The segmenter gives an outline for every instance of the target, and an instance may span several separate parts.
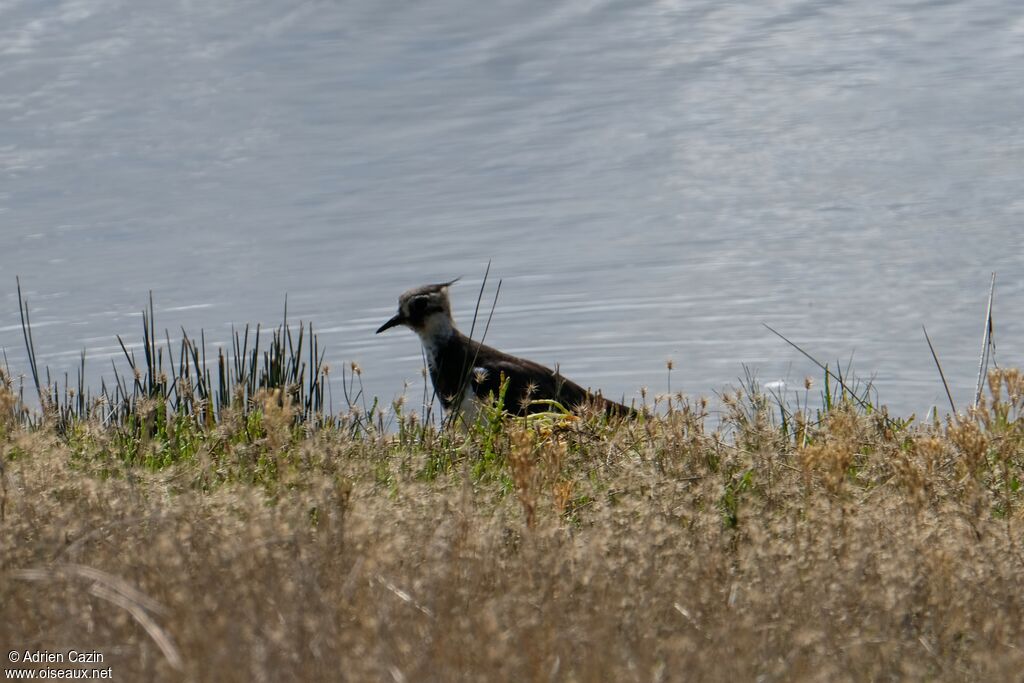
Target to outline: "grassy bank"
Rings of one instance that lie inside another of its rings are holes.
[[[40,424],[27,422],[12,388],[0,391],[0,641],[8,650],[100,650],[115,680],[627,680],[1012,680],[1024,667],[1021,507],[1024,381],[1019,373],[998,371],[990,376],[990,391],[977,412],[956,422],[922,425],[893,418],[832,386],[822,411],[788,413],[754,387],[725,397],[726,415],[711,428],[701,402],[662,399],[656,417],[612,425],[595,416],[576,419],[553,412],[527,423],[491,412],[469,429],[438,430],[399,405],[310,422],[292,391],[257,387],[244,407],[226,402],[215,420],[185,418],[163,399],[141,396],[127,419],[111,421],[103,411],[77,418],[54,411]]]

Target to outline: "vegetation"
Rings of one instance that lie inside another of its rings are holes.
[[[894,417],[847,378],[825,372],[817,408],[761,392],[753,378],[722,398],[723,415],[709,419],[706,402],[675,394],[654,398],[645,418],[610,422],[600,414],[570,415],[557,405],[527,419],[504,416],[499,396],[474,424],[441,427],[401,401],[386,407],[362,400],[355,365],[345,377],[345,404],[338,415],[324,408],[322,364],[311,329],[303,346],[284,324],[263,356],[239,339],[230,356],[218,355],[216,382],[207,374],[202,344],[182,341],[172,365],[156,346],[150,312],[144,358],[96,400],[40,382],[43,414],[27,410],[20,390],[6,373],[0,380],[0,644],[23,651],[99,650],[116,680],[760,680],[1011,680],[1024,668],[1024,596],[1021,592],[1024,375],[1014,370],[992,370],[986,396],[967,414],[925,424]]]

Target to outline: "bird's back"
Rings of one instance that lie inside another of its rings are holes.
[[[468,390],[481,397],[499,395],[503,380],[508,383],[503,403],[509,412],[520,414],[541,412],[550,409],[544,404],[536,401],[553,400],[571,410],[592,406],[609,414],[628,416],[637,413],[633,409],[591,393],[554,370],[533,361],[516,357],[470,339],[457,331],[454,336],[435,350],[430,369],[433,384],[446,410],[450,409],[461,392]]]

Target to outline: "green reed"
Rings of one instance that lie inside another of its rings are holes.
[[[41,409],[41,417],[23,410],[24,421],[52,420],[59,433],[66,434],[73,425],[96,419],[106,426],[122,427],[139,423],[154,410],[165,419],[183,420],[205,430],[220,425],[229,413],[245,416],[259,410],[268,395],[281,406],[288,404],[296,425],[318,427],[332,421],[325,352],[311,324],[289,325],[287,299],[281,324],[265,339],[261,326],[233,329],[228,345],[220,345],[210,354],[204,330],[196,338],[182,328],[179,340],[172,340],[168,330],[158,337],[152,293],[142,315],[141,353],[118,334],[117,338],[127,367],[111,360],[112,382],[102,377],[98,394],[86,385],[86,351],[82,351],[74,380],[65,372],[62,378],[54,378],[47,366],[40,372],[28,305],[18,284],[18,295],[22,329],[29,366]]]

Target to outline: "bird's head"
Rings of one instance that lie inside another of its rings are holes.
[[[422,337],[429,336],[449,331],[453,326],[448,290],[449,286],[458,279],[447,282],[426,285],[406,291],[399,298],[398,313],[382,325],[375,333],[379,333],[396,326],[404,324]]]

